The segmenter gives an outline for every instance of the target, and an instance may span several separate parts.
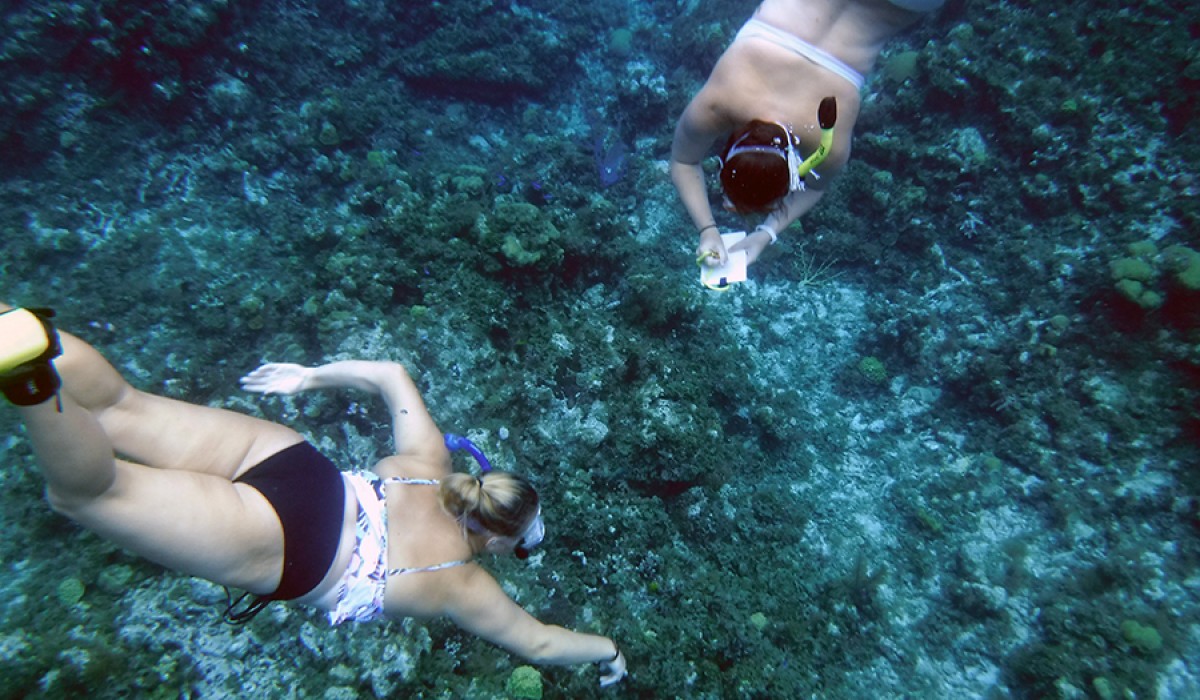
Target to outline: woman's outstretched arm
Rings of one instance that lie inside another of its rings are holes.
[[[351,360],[310,367],[289,363],[269,363],[261,366],[242,378],[241,383],[246,390],[267,394],[294,394],[304,390],[348,388],[357,389],[382,396],[388,407],[392,417],[396,454],[436,457],[445,451],[442,435],[429,413],[415,384],[405,368],[399,363]]]
[[[557,625],[544,624],[516,604],[503,590],[491,575],[477,565],[462,568],[458,585],[446,586],[444,590],[444,613],[461,628],[526,659],[536,664],[567,665],[586,663],[601,663],[600,686],[615,684],[626,675],[626,659],[614,640],[604,636],[572,631]]]

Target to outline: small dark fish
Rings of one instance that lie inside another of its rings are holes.
[[[530,203],[538,206],[542,206],[549,203],[554,199],[554,195],[548,191],[540,181],[534,180],[525,188],[525,199]]]

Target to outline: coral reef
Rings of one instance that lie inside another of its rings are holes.
[[[484,562],[521,604],[544,621],[617,636],[630,661],[626,692],[648,697],[996,698],[1200,697],[1197,586],[1200,438],[1200,150],[1194,9],[1182,2],[987,3],[951,2],[889,47],[866,88],[851,163],[818,206],[766,253],[737,290],[717,296],[695,284],[691,229],[664,170],[673,121],[755,3],[641,2],[236,3],[50,2],[7,7],[0,49],[0,295],[8,302],[57,307],[61,323],[95,344],[140,388],[291,423],[345,468],[365,468],[389,450],[383,407],[366,398],[329,395],[261,399],[238,392],[237,377],[260,362],[387,357],[411,367],[442,430],[471,435],[498,467],[526,473],[541,490],[549,537],[534,558]],[[314,610],[277,605],[238,630],[217,624],[226,592],[138,560],[54,515],[14,412],[1,407],[0,697],[503,697],[520,661],[438,619],[329,628]],[[545,697],[596,697],[595,667],[540,667]],[[600,186],[593,135],[599,122],[624,146],[621,178]]]

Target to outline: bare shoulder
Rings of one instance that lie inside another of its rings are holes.
[[[752,101],[762,83],[761,78],[756,75],[758,67],[744,55],[740,49],[735,51],[732,46],[718,61],[701,89],[695,94],[685,110],[679,125],[686,135],[697,141],[704,141],[703,148],[710,148],[712,140],[727,133],[744,121],[740,112],[748,101]]]
[[[384,479],[397,477],[421,479],[441,479],[451,473],[451,464],[447,453],[446,459],[425,459],[411,455],[392,455],[379,460],[375,465],[373,471]]]
[[[385,609],[391,616],[430,619],[449,615],[453,617],[460,611],[488,597],[487,593],[493,589],[501,590],[494,578],[479,564],[473,562],[436,571],[419,572],[395,576],[390,579],[386,591]]]
[[[770,59],[774,58],[771,45],[760,42],[734,41],[721,55],[711,71],[704,89],[711,89],[722,96],[722,100],[739,98],[756,92],[755,86],[763,83],[768,78],[767,71],[776,67]]]

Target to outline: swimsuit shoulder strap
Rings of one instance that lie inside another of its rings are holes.
[[[463,559],[422,567],[404,567],[391,569],[387,570],[386,575],[388,576],[437,571],[467,564],[472,562],[472,559]]]
[[[386,484],[394,484],[392,483],[410,485],[440,485],[440,481],[435,479],[425,479],[402,477],[391,477],[382,481]]]

